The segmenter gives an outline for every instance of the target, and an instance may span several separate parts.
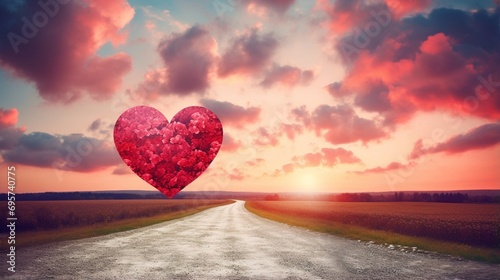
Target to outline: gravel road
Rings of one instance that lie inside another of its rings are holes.
[[[105,236],[20,249],[17,254],[16,273],[1,269],[0,276],[10,275],[10,279],[282,279],[499,279],[500,266],[455,259],[447,256],[419,253],[407,253],[372,244],[346,239],[293,227],[261,218],[244,209],[244,202],[239,201],[234,204],[213,208],[188,217],[139,229]]]

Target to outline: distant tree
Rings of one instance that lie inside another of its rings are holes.
[[[402,192],[395,192],[395,197],[394,201],[404,201],[404,193]]]
[[[412,200],[412,201],[417,202],[421,201],[420,197],[420,193],[415,192],[413,195]]]
[[[371,202],[372,200],[372,196],[368,193],[361,193],[359,196],[359,201],[364,202]]]
[[[427,202],[431,202],[432,200],[432,195],[429,193],[424,193],[421,195],[422,201]]]

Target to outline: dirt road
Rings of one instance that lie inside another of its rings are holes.
[[[419,253],[407,253],[378,246],[305,230],[266,220],[249,213],[244,207],[244,201],[229,205],[213,208],[192,216],[139,229],[105,236],[18,250],[16,272],[0,271],[1,276],[9,275],[14,279],[216,279],[496,279],[500,273],[500,266],[490,265]]]

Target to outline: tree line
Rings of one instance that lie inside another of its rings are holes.
[[[430,202],[453,203],[500,203],[500,196],[489,196],[485,195],[479,196],[470,196],[466,193],[452,192],[443,192],[439,193],[419,192],[410,193],[400,192],[395,192],[393,195],[387,194],[374,195],[369,193],[345,193],[337,195],[331,195],[329,200],[343,202],[370,202],[375,201],[398,202]]]
[[[354,193],[330,194],[321,194],[310,196],[305,196],[297,194],[283,194],[281,197],[278,193],[266,195],[264,199],[268,201],[307,200],[346,202],[429,202],[452,203],[500,203],[500,196],[490,196],[486,195],[470,196],[466,193],[452,192],[430,193],[431,192],[416,192],[412,193],[406,192],[396,192],[392,194]]]

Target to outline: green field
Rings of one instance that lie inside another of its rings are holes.
[[[425,250],[448,254],[470,259],[496,263],[500,263],[500,205],[470,204],[427,203],[403,202],[324,202],[302,201],[254,201],[246,203],[246,209],[262,217],[293,225],[354,239],[414,247]]]

